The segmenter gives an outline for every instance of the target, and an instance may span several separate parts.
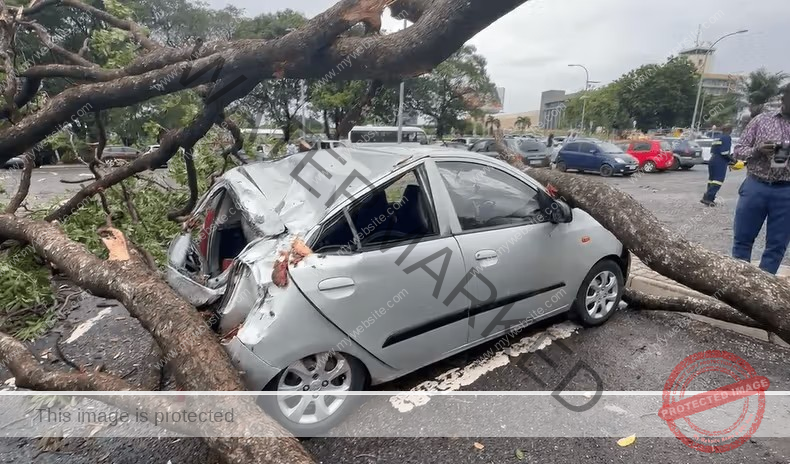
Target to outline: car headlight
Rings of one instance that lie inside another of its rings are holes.
[[[614,160],[619,163],[624,164],[626,164],[626,161],[619,157],[615,157]]]

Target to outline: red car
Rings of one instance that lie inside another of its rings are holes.
[[[640,169],[647,173],[651,173],[668,169],[672,167],[674,160],[671,143],[660,140],[636,140],[619,142],[618,144],[624,151],[638,160]]]

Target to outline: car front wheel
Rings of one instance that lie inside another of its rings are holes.
[[[324,433],[340,423],[358,407],[362,400],[362,396],[347,396],[343,392],[364,390],[367,383],[367,371],[361,362],[347,354],[324,352],[305,357],[291,364],[268,383],[264,391],[279,393],[261,396],[259,401],[264,410],[297,437],[313,437]]]
[[[605,164],[600,167],[600,172],[601,176],[606,177],[610,177],[613,175],[614,171],[613,167],[609,165]]]
[[[585,326],[595,326],[600,325],[607,321],[618,307],[624,290],[624,280],[621,268],[617,263],[608,258],[597,263],[589,272],[583,281],[573,305],[573,311]]]

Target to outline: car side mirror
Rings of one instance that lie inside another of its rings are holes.
[[[550,221],[554,224],[568,223],[572,222],[573,218],[572,210],[568,204],[560,200],[554,200],[550,214]]]
[[[538,196],[538,202],[540,206],[542,215],[546,218],[553,224],[568,223],[572,222],[573,217],[572,210],[568,204],[560,200],[551,197],[549,194],[542,190],[540,190]]]

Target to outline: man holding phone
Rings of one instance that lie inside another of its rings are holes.
[[[760,268],[776,275],[790,242],[790,169],[788,161],[790,161],[790,84],[784,88],[781,111],[777,112],[760,114],[749,123],[734,150],[735,157],[747,163],[747,177],[740,187],[734,222],[734,240],[732,253],[735,258],[750,261],[754,242],[763,225],[767,221],[765,250],[760,263]]]

